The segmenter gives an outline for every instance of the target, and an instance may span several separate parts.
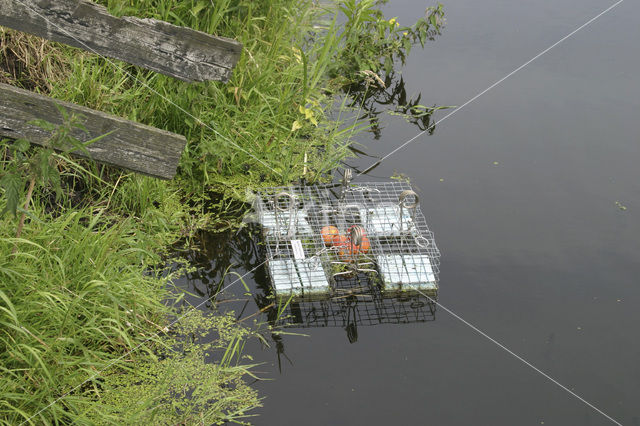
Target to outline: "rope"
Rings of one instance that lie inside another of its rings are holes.
[[[622,426],[623,425],[588,401],[543,371],[496,340],[477,327],[472,324],[454,312],[431,297],[419,290],[416,291],[447,312],[455,318],[475,331],[529,367],[579,400],[618,426]]]
[[[385,160],[417,139],[434,128],[448,118],[452,116],[501,83],[539,58],[593,22],[623,2],[625,0],[618,0],[618,1],[568,34],[521,65],[514,70],[485,89],[445,116],[441,119],[433,122],[431,126],[409,139],[358,174],[356,177],[363,175],[379,165]]]

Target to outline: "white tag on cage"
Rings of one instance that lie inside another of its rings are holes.
[[[305,259],[305,256],[301,240],[291,240],[291,245],[293,250],[293,254],[295,259]]]

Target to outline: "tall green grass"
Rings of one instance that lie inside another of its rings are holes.
[[[167,0],[96,0],[115,14],[159,19],[212,34],[236,39],[243,44],[243,52],[229,82],[189,83],[75,49],[66,48],[55,51],[68,71],[51,86],[53,96],[178,133],[187,137],[188,143],[180,163],[179,183],[188,196],[209,187],[236,197],[248,186],[287,184],[304,176],[308,182],[326,178],[352,153],[348,148],[355,131],[365,129],[364,122],[341,123],[331,111],[347,109],[347,102],[335,105],[337,96],[354,87],[351,83],[366,81],[374,76],[389,74],[395,60],[403,60],[414,42],[423,43],[438,32],[442,15],[440,8],[432,9],[413,26],[399,26],[395,19],[387,20],[377,7],[385,1],[367,0],[350,0],[321,3],[311,0],[281,0],[257,2],[253,0],[185,0],[178,2]]]
[[[161,301],[167,290],[167,281],[140,273],[158,261],[158,255],[154,253],[162,242],[138,231],[136,222],[131,219],[115,222],[91,211],[74,211],[46,221],[33,220],[26,226],[21,239],[12,238],[15,228],[5,221],[0,231],[0,283],[0,385],[2,401],[0,405],[0,419],[10,424],[20,423],[111,363],[114,358],[132,348],[149,334],[149,324],[162,324],[168,311]],[[76,391],[50,407],[35,419],[35,423],[62,422],[87,409],[89,401]],[[10,255],[15,244],[20,250]]]
[[[244,379],[251,366],[241,365],[243,341],[250,335],[249,331],[233,323],[231,316],[204,317],[196,310],[169,329],[164,326],[175,313],[169,302],[177,297],[170,290],[174,274],[164,275],[160,255],[167,243],[181,235],[178,227],[166,220],[171,217],[161,208],[148,208],[142,218],[132,215],[127,218],[109,215],[104,208],[68,211],[56,216],[44,214],[41,204],[36,204],[20,238],[15,238],[15,220],[10,217],[0,222],[0,349],[0,424],[20,424],[27,420],[31,424],[196,424],[202,416],[214,423],[242,418],[259,403],[256,392],[247,386]],[[187,336],[210,336],[204,342]]]

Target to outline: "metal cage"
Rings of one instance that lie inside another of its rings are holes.
[[[310,299],[318,299],[359,294],[371,294],[374,289],[386,297],[420,291],[432,297],[437,297],[440,253],[420,208],[419,197],[406,182],[395,182],[351,184],[347,173],[341,187],[323,186],[297,186],[265,188],[258,192],[254,205],[266,247],[268,271],[276,296]]]

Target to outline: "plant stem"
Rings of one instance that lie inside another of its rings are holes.
[[[26,212],[29,206],[36,181],[35,177],[32,177],[30,181],[23,212],[21,215],[16,234],[16,239],[20,238],[26,216]],[[17,244],[14,246],[12,254],[15,254],[17,250]]]

